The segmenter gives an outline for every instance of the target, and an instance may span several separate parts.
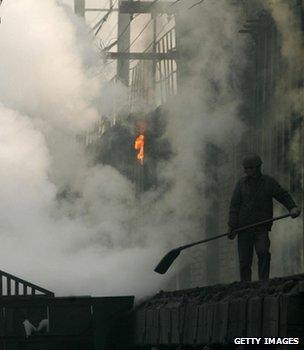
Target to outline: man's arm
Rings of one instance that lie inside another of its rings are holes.
[[[272,194],[273,198],[274,198],[288,209],[291,214],[292,217],[294,218],[300,215],[300,211],[290,194],[284,189],[280,186],[280,185],[275,179],[271,178],[272,182]]]

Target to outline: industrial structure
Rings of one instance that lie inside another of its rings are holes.
[[[272,274],[281,276],[268,281],[231,283],[239,278],[235,242],[219,240],[210,244],[203,254],[198,250],[189,251],[189,259],[167,284],[167,292],[161,292],[134,308],[134,296],[96,298],[88,296],[59,298],[50,291],[0,270],[0,349],[90,349],[94,350],[169,348],[173,349],[200,348],[204,345],[214,346],[220,349],[232,345],[234,337],[304,337],[303,310],[304,276],[304,222],[302,216],[292,228],[292,236],[274,261]],[[114,64],[116,72],[109,83],[123,85],[128,90],[128,109],[114,111],[112,115],[102,116],[93,129],[77,136],[77,140],[93,155],[95,162],[112,165],[135,184],[137,196],[160,185],[157,170],[158,164],[173,157],[170,143],[164,136],[169,105],[177,101],[186,89],[192,59],[200,60],[198,46],[204,44],[186,41],[190,33],[204,31],[198,25],[204,6],[204,1],[193,1],[191,6],[184,6],[187,0],[149,0],[145,1],[117,0],[104,1],[101,7],[90,7],[89,0],[74,0],[74,12],[85,19],[88,13],[101,13],[102,17],[93,26],[94,36],[98,36],[109,18],[114,12],[117,17],[117,34],[101,44],[101,59],[105,60],[105,65]],[[242,103],[241,108],[242,122],[246,127],[240,139],[228,138],[224,149],[211,140],[202,151],[202,161],[206,167],[207,186],[203,195],[210,197],[209,209],[200,215],[205,239],[227,231],[226,220],[230,196],[234,185],[241,172],[241,159],[247,152],[257,152],[263,157],[265,171],[275,176],[293,195],[303,212],[304,151],[303,112],[297,105],[302,106],[304,78],[303,62],[292,67],[282,52],[283,36],[271,13],[259,1],[243,0],[226,0],[231,2],[245,19],[235,34],[235,40],[242,40],[246,37],[246,64],[241,76]],[[304,31],[304,0],[289,0],[289,7],[303,41]],[[284,88],[294,92],[294,105],[290,104],[277,116],[279,103],[276,93],[283,78]],[[132,51],[133,45],[142,39],[146,30],[150,30],[151,41],[141,51]],[[148,20],[134,33],[130,30],[134,19],[141,16],[149,16]],[[181,10],[192,11],[193,21],[184,20]],[[224,170],[226,181],[219,181]],[[291,260],[292,264],[279,263]],[[198,83],[196,87],[199,91],[202,87]]]
[[[271,174],[291,192],[303,210],[303,113],[290,105],[283,111],[278,111],[276,92],[284,79],[285,90],[298,91],[298,100],[303,99],[303,65],[288,65],[282,51],[282,35],[271,14],[257,1],[231,1],[246,19],[235,34],[235,40],[241,40],[245,37],[248,42],[247,51],[242,54],[248,59],[242,81],[242,120],[246,128],[241,141],[229,138],[224,150],[211,142],[206,148],[202,157],[208,166],[209,176],[213,180],[208,189],[213,193],[221,193],[221,199],[217,196],[213,196],[212,211],[203,215],[204,231],[207,237],[225,232],[226,228],[226,220],[218,220],[227,216],[230,195],[241,170],[240,164],[243,156],[249,152],[258,152],[264,161],[264,171]],[[158,183],[155,172],[157,161],[170,158],[170,145],[159,144],[156,135],[161,136],[168,102],[179,98],[187,88],[185,84],[189,73],[189,61],[199,60],[197,46],[188,44],[187,37],[191,31],[199,31],[198,26],[200,15],[204,10],[204,4],[201,0],[189,7],[181,7],[183,1],[164,2],[160,1],[124,1],[117,4],[110,0],[108,4],[108,11],[118,10],[118,33],[112,44],[104,47],[104,53],[107,58],[117,61],[117,73],[112,80],[122,82],[129,88],[129,112],[132,116],[145,114],[150,125],[146,131],[146,140],[147,158],[143,167],[131,160],[136,158],[136,151],[122,146],[124,165],[114,155],[111,160],[102,157],[102,149],[107,149],[107,138],[112,138],[110,129],[101,137],[105,129],[99,126],[87,133],[84,143],[100,148],[99,161],[112,164],[125,173],[143,190]],[[192,287],[236,280],[238,275],[235,245],[224,240],[211,243],[204,257],[197,249],[192,255],[192,260],[172,285],[172,289]],[[277,254],[277,262],[274,262],[273,275],[285,275],[303,272],[303,219],[293,231],[292,241],[286,245],[284,251]],[[293,16],[294,25],[303,30],[303,1],[294,0],[289,2]],[[148,13],[151,19],[134,34],[133,42],[130,37],[130,29],[133,19]],[[143,38],[144,33],[150,29],[152,40],[141,52],[133,51],[132,47]],[[75,11],[83,17],[87,11],[92,11],[84,0],[75,1]],[[138,135],[138,130],[133,134],[126,130],[125,139],[130,144]],[[191,11],[193,22],[185,22],[182,11]],[[220,173],[218,169],[225,167],[225,181],[219,181]],[[279,266],[282,259],[294,262],[290,265]],[[112,131],[114,136],[115,131],[124,127],[115,125]],[[119,120],[119,115],[111,116],[115,121]],[[154,137],[148,138],[151,129],[154,133]],[[212,265],[205,262],[213,260]],[[165,14],[166,20],[160,21]],[[117,47],[115,53],[110,50]]]

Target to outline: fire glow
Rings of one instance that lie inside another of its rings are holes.
[[[137,159],[140,163],[142,166],[144,163],[144,143],[145,139],[144,134],[141,134],[136,138],[134,148],[138,151],[137,155]]]

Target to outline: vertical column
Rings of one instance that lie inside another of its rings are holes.
[[[175,24],[174,28],[175,32],[174,36],[175,40],[175,50],[182,54],[175,60],[176,64],[176,87],[178,93],[181,89],[181,85],[183,73],[182,68],[183,65],[182,58],[181,59],[184,48],[183,50],[181,39],[182,37],[182,25],[181,14],[175,12],[174,16],[174,20]]]
[[[85,16],[85,0],[74,0],[74,10],[75,14],[77,14],[79,16],[84,18]]]
[[[7,296],[11,296],[11,278],[9,277],[7,277]]]
[[[129,52],[130,40],[130,34],[131,14],[124,14],[120,13],[120,5],[119,3],[118,24],[118,35],[117,52]],[[129,59],[118,58],[117,63],[117,76],[121,82],[123,82],[127,87],[129,84]],[[134,0],[128,0],[131,2]]]
[[[156,101],[156,61],[157,60],[153,59],[152,68],[152,82],[154,104]],[[156,53],[156,48],[157,30],[157,18],[155,13],[153,11],[152,15],[153,21],[153,53]]]

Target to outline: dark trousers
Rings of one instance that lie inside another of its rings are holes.
[[[243,232],[238,235],[238,252],[239,256],[240,276],[241,281],[251,281],[252,275],[251,269],[253,257],[253,250],[254,248],[258,258],[258,274],[259,280],[264,280],[269,278],[270,266],[271,255],[269,251],[270,245],[269,232],[264,230],[262,231],[249,231]]]

